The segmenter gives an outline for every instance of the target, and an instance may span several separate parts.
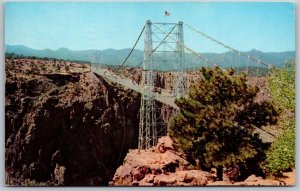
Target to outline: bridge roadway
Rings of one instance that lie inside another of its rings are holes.
[[[137,84],[133,84],[131,80],[123,78],[120,77],[110,71],[106,70],[100,70],[92,70],[101,76],[108,79],[113,82],[117,83],[142,94],[142,86]],[[154,94],[156,100],[160,102],[168,105],[176,109],[178,109],[178,108],[174,102],[175,100],[174,96],[170,95],[167,90],[163,89],[162,90],[161,94],[155,93]],[[273,142],[275,137],[271,134],[266,131],[262,130],[263,129],[256,128],[255,133],[258,133],[263,141],[266,142]]]
[[[111,81],[116,83],[133,90],[142,94],[143,94],[142,87],[143,89],[142,85],[134,84],[131,80],[118,76],[112,72],[104,69],[93,69],[92,71],[96,72],[98,74],[103,77],[108,79]],[[174,102],[175,101],[175,97],[173,95],[169,94],[168,90],[162,89],[161,94],[160,94],[156,92],[154,94],[154,99],[160,102],[168,105],[176,109],[178,109],[178,108]]]

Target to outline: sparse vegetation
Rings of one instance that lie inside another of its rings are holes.
[[[267,148],[267,144],[263,143],[254,130],[268,124],[275,124],[277,121],[277,111],[271,102],[265,101],[259,103],[254,100],[259,90],[257,87],[252,87],[247,84],[247,79],[245,74],[234,76],[234,72],[232,69],[224,71],[217,67],[213,69],[203,67],[200,71],[200,79],[195,82],[191,87],[188,96],[177,99],[176,103],[180,109],[178,113],[171,122],[169,126],[169,136],[173,139],[175,148],[179,151],[184,152],[192,163],[199,159],[201,169],[217,168],[217,177],[222,180],[222,173],[223,167],[228,167],[241,165],[250,160],[255,160],[256,164],[265,159],[265,152]]]
[[[54,61],[58,61],[62,62],[60,61],[74,62],[84,64],[91,64],[91,62],[82,60],[77,60],[61,59],[47,57],[43,57],[29,56],[20,55],[13,53],[5,53],[5,58],[8,59],[17,59],[15,58],[24,59],[38,59],[47,61],[51,60]]]
[[[291,60],[286,62],[282,70],[274,69],[272,73],[269,78],[269,84],[272,95],[277,105],[281,107],[283,111],[280,120],[280,127],[282,128],[282,132],[277,138],[271,147],[267,154],[267,161],[266,159],[267,166],[267,170],[270,175],[281,175],[283,171],[289,170],[295,167],[295,142],[296,138],[295,127],[295,121],[294,116],[287,117],[285,113],[290,113],[295,116],[295,102],[296,104],[295,95],[295,60]]]

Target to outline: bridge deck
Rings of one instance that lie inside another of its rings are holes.
[[[137,84],[133,84],[131,80],[125,79],[118,76],[110,72],[106,72],[105,74],[104,70],[97,70],[97,72],[96,73],[105,78],[108,79],[113,82],[117,83],[123,86],[133,90],[142,94],[142,86]],[[167,90],[165,90],[163,89],[161,94],[155,93],[155,100],[168,105],[176,109],[178,109],[178,108],[174,102],[175,100],[175,98],[168,93]],[[258,133],[264,142],[273,142],[274,140],[274,136],[263,130],[258,128],[256,128],[255,133]]]
[[[110,72],[106,71],[106,74],[104,70],[97,70],[96,73],[103,77],[108,79],[113,82],[117,83],[123,86],[133,90],[142,94],[143,94],[142,89],[142,85],[135,84],[134,85],[132,81],[128,79],[122,78]],[[154,93],[154,99],[160,102],[168,105],[176,109],[178,108],[174,102],[175,100],[174,96],[171,96],[167,91],[167,90],[162,89],[162,90],[161,94],[157,93]]]

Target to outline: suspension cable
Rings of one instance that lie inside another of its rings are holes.
[[[191,26],[185,23],[186,26],[195,32],[211,40],[212,41],[213,41],[222,46],[238,54],[252,60],[257,62],[258,65],[260,63],[268,67],[271,67],[272,65],[273,64],[268,64],[260,60],[239,51],[223,43],[207,35]]]
[[[140,38],[142,35],[145,29],[145,26],[144,26],[140,34],[139,35],[139,36],[134,45],[130,52],[126,58],[123,62],[117,69],[118,70],[124,65],[132,53],[135,48],[137,44],[140,39]]]

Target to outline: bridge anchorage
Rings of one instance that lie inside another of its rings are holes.
[[[139,132],[139,136],[138,149],[146,149],[156,145],[160,130],[158,129],[155,106],[155,98],[154,89],[157,88],[155,82],[156,73],[155,68],[172,63],[175,72],[173,77],[172,90],[173,97],[179,97],[185,94],[185,80],[183,76],[184,56],[183,22],[173,23],[153,23],[148,20],[145,25],[144,51],[144,55],[142,77],[142,88],[140,113]]]

